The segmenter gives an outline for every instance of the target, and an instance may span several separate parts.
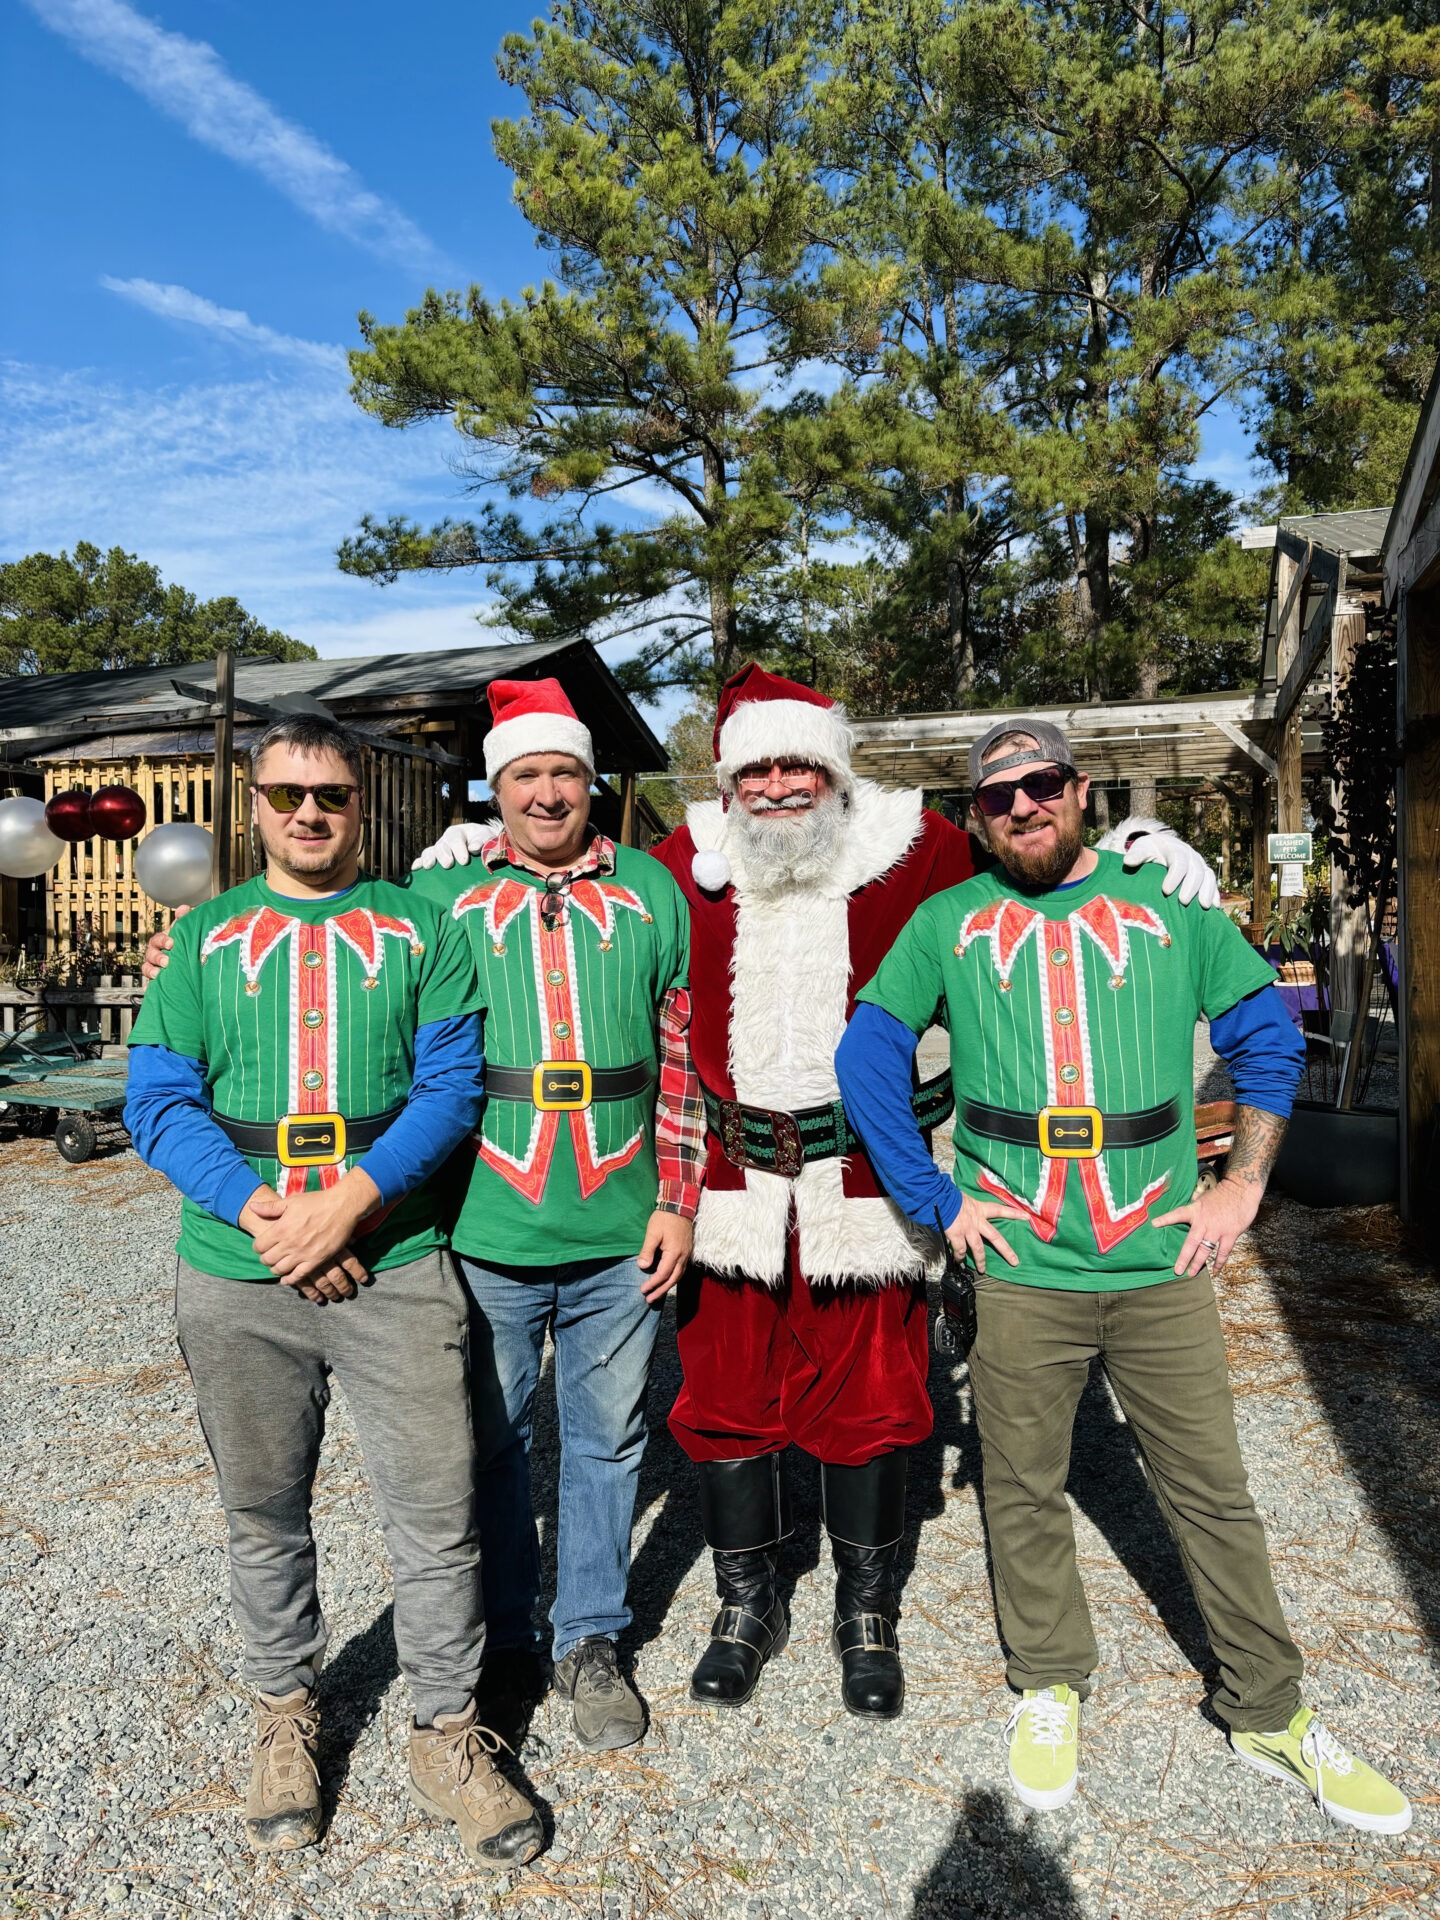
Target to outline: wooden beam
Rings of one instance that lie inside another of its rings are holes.
[[[232,882],[232,815],[234,740],[234,656],[232,650],[224,649],[217,655],[215,668],[217,716],[215,722],[211,804],[213,843],[212,869],[214,891],[218,894],[228,890]]]
[[[1274,720],[1277,729],[1284,726],[1299,703],[1313,677],[1331,650],[1331,632],[1335,614],[1335,592],[1328,590],[1321,595],[1314,615],[1307,626],[1296,656],[1283,676],[1276,695]]]
[[[1278,779],[1278,767],[1276,761],[1239,728],[1227,720],[1217,719],[1212,723],[1272,780]]]
[[[632,771],[624,771],[621,776],[621,813],[620,844],[626,847],[632,847],[636,844],[635,831],[636,807],[636,774]]]
[[[1251,792],[1252,874],[1252,923],[1262,932],[1269,918],[1270,906],[1270,868],[1268,856],[1268,841],[1271,788],[1264,776],[1257,772],[1253,778]]]
[[[1398,707],[1401,732],[1413,742],[1403,750],[1397,774],[1397,816],[1400,953],[1401,1158],[1401,1209],[1404,1219],[1432,1223],[1440,1209],[1437,1187],[1437,1137],[1440,1133],[1440,890],[1436,879],[1440,848],[1440,743],[1433,726],[1433,716],[1440,712],[1440,590],[1408,592],[1398,612]]]

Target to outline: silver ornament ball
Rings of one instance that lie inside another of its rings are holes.
[[[54,867],[65,851],[65,844],[46,824],[44,803],[23,795],[0,800],[0,874],[14,878],[34,878]]]
[[[172,822],[155,827],[140,843],[135,856],[135,873],[138,883],[151,898],[165,906],[196,905],[212,897],[213,838],[207,829],[189,822]]]

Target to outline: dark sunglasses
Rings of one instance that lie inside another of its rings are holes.
[[[359,790],[358,786],[335,783],[327,783],[314,786],[288,782],[260,784],[255,790],[264,795],[273,811],[283,815],[293,814],[302,806],[306,797],[313,795],[320,810],[328,814],[343,813]]]
[[[547,875],[539,906],[541,920],[547,931],[553,932],[565,919],[566,907],[565,895],[573,877],[569,873]]]
[[[1066,766],[1056,766],[1036,770],[1016,780],[996,782],[976,789],[973,797],[976,808],[988,817],[999,817],[1011,812],[1016,791],[1021,790],[1035,803],[1052,803],[1062,796],[1069,781],[1076,777],[1076,769]]]

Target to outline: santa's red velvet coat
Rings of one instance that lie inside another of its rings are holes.
[[[692,1051],[701,1079],[715,1094],[765,1108],[794,1111],[838,1098],[833,1057],[855,999],[921,901],[970,877],[973,867],[969,836],[922,806],[919,792],[886,790],[864,779],[854,783],[843,843],[830,871],[820,880],[767,894],[748,884],[742,846],[719,801],[690,808],[686,823],[652,851],[677,878],[691,912]],[[694,1255],[701,1268],[781,1286],[792,1205],[801,1272],[808,1281],[871,1288],[920,1278],[937,1260],[939,1237],[916,1227],[885,1196],[863,1154],[812,1162],[796,1180],[731,1167],[712,1131]],[[724,854],[730,880],[720,891],[702,892],[691,870],[697,850]]]

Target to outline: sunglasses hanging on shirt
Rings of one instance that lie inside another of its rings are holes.
[[[571,883],[571,874],[548,874],[545,882],[539,909],[542,923],[547,931],[553,932],[564,920],[566,909],[565,895]]]

